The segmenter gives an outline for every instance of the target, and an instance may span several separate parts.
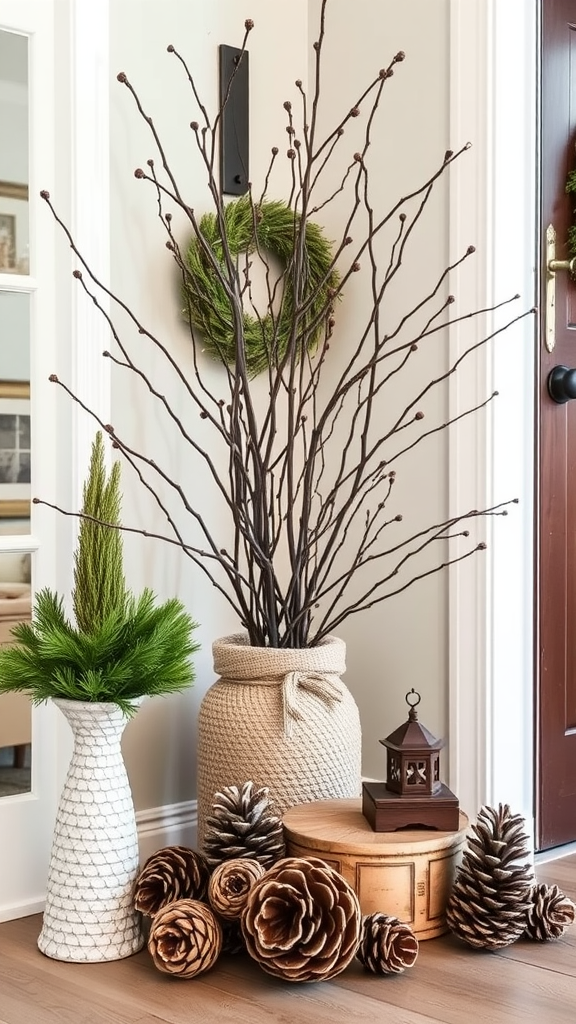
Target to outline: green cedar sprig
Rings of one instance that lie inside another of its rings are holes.
[[[104,446],[102,434],[99,430],[93,445],[88,478],[84,484],[83,497],[83,513],[101,521],[96,523],[90,519],[80,519],[78,545],[75,555],[73,606],[75,618],[79,629],[87,633],[97,626],[101,625],[112,611],[124,608],[127,596],[123,567],[122,536],[119,530],[106,528],[100,523],[107,523],[115,527],[120,526],[120,462],[115,462],[107,480],[104,459]]]

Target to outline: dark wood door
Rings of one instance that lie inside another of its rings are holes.
[[[541,159],[542,314],[539,347],[539,590],[536,789],[537,796],[536,819],[538,849],[546,849],[576,839],[576,400],[557,405],[549,396],[547,385],[549,375],[554,366],[576,367],[576,286],[566,269],[554,273],[555,311],[546,323],[547,288],[546,231],[551,224],[557,235],[556,256],[560,261],[567,258],[567,230],[572,221],[572,201],[565,191],[567,173],[576,167],[576,0],[542,0]]]

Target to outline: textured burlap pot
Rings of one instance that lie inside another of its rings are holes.
[[[56,959],[77,962],[117,960],[137,952],[144,944],[141,916],[132,906],[133,886],[138,873],[138,842],[133,801],[119,742],[127,720],[116,704],[65,700],[54,700],[71,725],[74,736],[74,749],[58,808],[48,878],[46,904],[38,948],[46,955]]]
[[[345,643],[336,637],[327,637],[319,646],[302,649],[280,649],[251,647],[245,634],[223,637],[213,644],[214,669],[220,677],[207,692],[200,707],[198,745],[198,838],[203,843],[206,816],[210,811],[215,793],[230,785],[240,786],[247,781],[269,788],[275,811],[279,815],[295,804],[316,800],[359,796],[361,789],[361,733],[358,709],[352,696],[340,677],[345,671]]]

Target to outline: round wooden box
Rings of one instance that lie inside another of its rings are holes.
[[[395,916],[411,927],[419,940],[432,938],[446,933],[445,908],[465,842],[468,818],[460,811],[458,832],[404,831],[390,833],[374,832],[362,813],[360,799],[318,801],[296,806],[285,812],[284,821],[288,856],[313,856],[321,858],[338,871],[354,888],[364,914],[380,912]]]

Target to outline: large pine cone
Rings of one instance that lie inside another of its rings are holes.
[[[414,964],[417,958],[419,946],[418,941],[409,925],[401,922],[398,918],[381,913],[374,913],[364,917],[362,923],[361,936],[356,956],[366,968],[376,974],[385,974],[400,973]]]
[[[451,931],[470,945],[477,948],[497,949],[510,944],[519,938],[526,926],[526,916],[530,903],[530,893],[534,880],[530,864],[519,865],[518,860],[528,854],[527,837],[524,831],[524,819],[519,815],[512,815],[509,806],[500,804],[497,811],[490,807],[483,807],[468,839],[461,866],[458,872],[447,906],[447,922]]]
[[[235,786],[225,787],[222,792],[216,794],[210,815],[206,818],[206,828],[204,840],[204,852],[209,865],[213,867],[228,859],[247,858],[258,860],[266,869],[285,855],[285,842],[282,822],[272,811],[272,806],[268,797],[269,789],[265,787],[255,790],[253,782],[246,782],[240,789]]]
[[[206,895],[210,873],[204,856],[189,848],[180,846],[171,846],[158,851],[148,858],[135,883],[133,899],[135,909],[148,916],[153,916],[163,907],[176,900],[184,898],[202,900]]]
[[[267,973],[289,981],[311,981],[328,980],[343,971],[355,956],[360,935],[361,913],[357,896],[344,878],[319,858],[293,858],[280,859],[251,889],[242,921],[242,928],[248,952]]]
[[[148,948],[155,965],[160,971],[182,978],[190,978],[207,970],[214,965],[222,949],[222,931],[219,923],[210,907],[206,904],[194,900],[180,899],[161,909],[152,920],[148,942]]]
[[[576,914],[576,905],[555,885],[549,886],[543,884],[533,886],[530,895],[530,904],[527,914],[527,922],[524,937],[537,941],[542,941],[559,938],[574,921]]]
[[[246,858],[238,858],[222,862],[214,871],[210,879],[208,890],[208,899],[213,909],[221,916],[228,919],[240,918],[245,907],[251,888],[265,874],[265,869],[260,862]]]

